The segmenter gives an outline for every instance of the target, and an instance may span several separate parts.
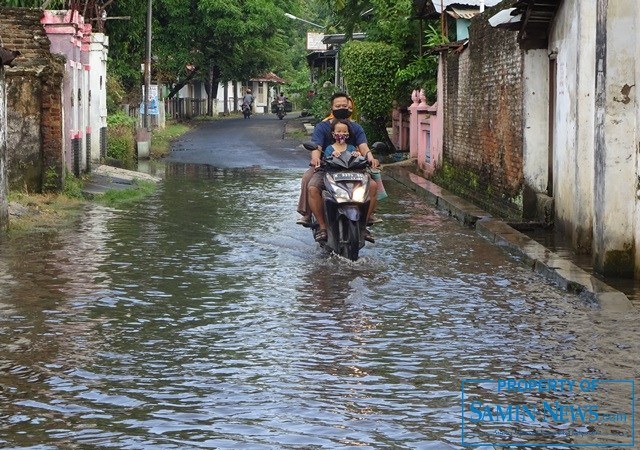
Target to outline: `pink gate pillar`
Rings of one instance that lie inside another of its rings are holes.
[[[392,129],[391,140],[394,145],[397,149],[400,149],[400,136],[402,124],[402,115],[397,105],[397,102],[393,101],[393,107],[391,115],[392,119]]]
[[[418,149],[419,119],[418,114],[419,100],[419,90],[414,90],[411,97],[413,102],[408,108],[410,116],[409,144],[410,158],[416,158],[418,153]]]
[[[420,159],[420,149],[423,148],[422,152],[424,156],[424,137],[422,137],[421,128],[422,127],[421,123],[427,112],[428,107],[424,93],[422,90],[415,90],[412,95],[413,104],[409,108],[411,117],[410,118],[410,157]]]
[[[400,108],[395,105],[392,111],[392,134],[391,139],[397,150],[404,151],[409,149],[409,115],[407,112],[407,108]]]
[[[62,55],[66,58],[65,73],[63,79],[63,133],[64,145],[63,152],[66,169],[70,169],[78,176],[80,172],[86,169],[86,154],[83,150],[85,139],[85,108],[87,108],[89,95],[85,71],[86,51],[83,51],[84,18],[76,10],[45,10],[41,19],[50,42],[50,53]]]

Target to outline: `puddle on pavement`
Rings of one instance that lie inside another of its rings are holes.
[[[627,279],[611,277],[605,277],[593,271],[592,255],[579,254],[573,251],[570,244],[565,237],[552,229],[545,230],[545,229],[538,228],[534,230],[521,231],[525,234],[537,242],[548,248],[559,256],[572,262],[579,267],[605,283],[624,293],[636,307],[640,308],[640,279]]]

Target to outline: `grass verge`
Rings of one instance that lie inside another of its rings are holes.
[[[171,144],[173,140],[187,132],[193,128],[194,124],[182,122],[171,122],[173,123],[168,123],[164,129],[157,129],[153,131],[151,143],[150,155],[152,159],[159,159],[164,157],[170,153],[171,149]]]
[[[100,203],[109,206],[114,207],[131,203],[136,202],[152,194],[156,190],[157,184],[150,181],[140,180],[136,180],[134,187],[120,190],[109,190],[95,198]]]
[[[17,192],[9,193],[9,219],[8,234],[12,236],[62,230],[71,226],[81,214],[84,207],[93,202],[112,207],[117,207],[139,201],[155,192],[157,185],[153,181],[137,180],[132,188],[117,190],[109,190],[91,200],[83,199],[81,190],[78,186],[81,180],[76,179],[70,182],[65,181],[65,188],[62,193],[32,194]]]
[[[79,198],[73,198],[63,194],[40,194],[10,193],[9,198],[9,224],[8,231],[10,235],[16,235],[42,232],[66,228],[78,218],[87,201]]]

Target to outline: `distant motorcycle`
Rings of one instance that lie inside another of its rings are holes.
[[[245,119],[249,119],[252,113],[251,110],[251,105],[245,102],[246,103],[243,103],[241,107],[243,115]]]
[[[285,106],[285,102],[283,101],[278,101],[276,107],[276,115],[281,121],[286,114]]]

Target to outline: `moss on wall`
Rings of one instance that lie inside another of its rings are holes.
[[[626,244],[623,250],[617,250],[606,252],[603,267],[603,274],[609,276],[617,276],[627,278],[632,278],[634,275],[634,250],[633,245]]]
[[[472,202],[493,215],[509,219],[522,219],[522,191],[512,196],[508,196],[494,188],[491,183],[491,177],[489,173],[483,173],[467,168],[455,165],[445,160],[440,168],[436,170],[430,180],[454,194]]]

